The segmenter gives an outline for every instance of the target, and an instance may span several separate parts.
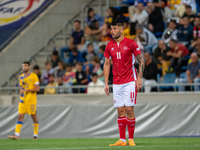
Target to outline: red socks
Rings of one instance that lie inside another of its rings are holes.
[[[135,125],[135,118],[133,119],[128,119],[127,117],[127,122],[129,135],[129,139],[134,139],[134,135]]]
[[[118,125],[119,129],[120,139],[126,139],[126,125],[128,126],[129,138],[130,139],[134,139],[135,122],[135,118],[133,119],[129,119],[125,117],[118,117]]]
[[[118,117],[118,125],[119,129],[120,139],[126,139],[126,126],[127,118],[125,117]]]

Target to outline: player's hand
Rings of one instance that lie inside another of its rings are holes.
[[[169,50],[166,54],[167,56],[171,56],[172,52],[170,51]]]
[[[105,86],[104,92],[105,90],[105,94],[109,96],[109,85],[107,83]]]
[[[142,79],[141,78],[137,78],[136,83],[136,87],[138,92],[142,86]]]
[[[24,94],[26,91],[27,90],[21,89],[20,92],[20,94]]]

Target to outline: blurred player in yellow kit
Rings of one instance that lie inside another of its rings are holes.
[[[40,91],[39,86],[39,81],[38,77],[35,73],[31,72],[30,71],[30,64],[29,62],[25,62],[22,64],[22,68],[24,73],[19,76],[20,88],[20,100],[18,108],[18,114],[19,112],[18,119],[15,129],[15,134],[13,135],[8,136],[9,139],[19,139],[20,133],[21,128],[23,124],[23,120],[26,113],[27,114],[31,115],[32,118],[34,123],[33,124],[33,130],[34,134],[33,135],[33,139],[38,139],[38,127],[39,129],[38,119],[36,114],[37,108],[37,100],[36,93]]]

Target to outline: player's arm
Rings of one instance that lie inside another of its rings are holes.
[[[144,60],[141,53],[136,56],[136,57],[139,63],[139,70],[137,80],[136,82],[137,88],[138,91],[142,86],[142,79],[145,66],[144,61]]]
[[[108,82],[110,71],[110,69],[111,59],[105,58],[104,68],[104,72],[105,84],[105,91],[106,95],[109,95],[109,89]]]
[[[81,45],[85,43],[85,40],[83,36],[81,39],[81,43],[77,44],[80,45]]]
[[[163,1],[161,1],[153,4],[155,5],[153,6],[163,8],[165,7],[165,2]]]
[[[188,70],[186,72],[186,76],[189,83],[192,83],[192,79],[190,77],[191,72]]]
[[[26,92],[39,92],[40,90],[39,85],[34,85],[34,89],[28,89],[24,91]]]
[[[33,82],[34,86],[34,88],[32,89],[27,89],[26,92],[39,92],[40,90],[39,84],[39,80],[37,75],[35,75],[34,78]]]
[[[184,51],[178,51],[178,53],[173,52],[172,54],[171,52],[171,56],[176,58],[180,58],[182,56],[183,52]]]
[[[25,91],[22,87],[21,85],[20,87],[20,94],[23,94]]]
[[[22,84],[23,86],[21,77],[19,77],[19,81],[20,89],[20,94],[23,94],[25,91],[23,87],[22,89]]]

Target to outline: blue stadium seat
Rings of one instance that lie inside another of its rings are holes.
[[[154,34],[157,38],[162,36],[163,32],[157,32]]]
[[[135,3],[133,2],[136,0],[125,0],[127,1],[122,1],[122,5],[123,4],[131,5]]]
[[[160,38],[162,36],[163,32],[156,32],[154,35],[158,38]],[[165,22],[163,21],[164,27],[164,31],[167,27],[167,26]]]
[[[157,83],[161,84],[159,83],[161,83],[160,75],[161,74],[157,73]]]
[[[126,17],[126,20],[129,21],[129,17]]]
[[[186,71],[187,70],[187,66],[182,66],[181,69],[182,71]]]
[[[165,75],[163,79],[163,84],[175,83],[176,75],[175,73],[169,73],[165,74]],[[168,87],[160,87],[160,89],[169,90],[171,88],[175,88],[171,86],[166,86]]]
[[[115,6],[114,8],[118,10],[121,10],[121,6]]]
[[[197,12],[196,14],[200,13],[199,12],[199,4],[198,3],[196,4]]]
[[[184,72],[180,74],[180,78],[187,78],[186,75],[186,73]]]

